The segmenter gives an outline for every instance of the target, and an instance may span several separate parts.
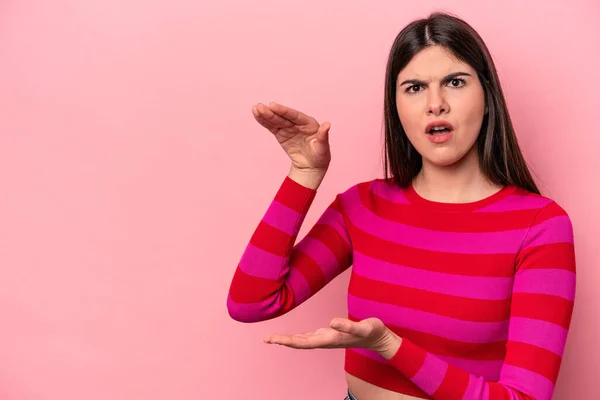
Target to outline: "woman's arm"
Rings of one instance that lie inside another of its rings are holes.
[[[285,179],[270,206],[252,236],[238,265],[231,283],[227,301],[228,310],[231,317],[242,322],[256,322],[274,318],[288,312],[309,298],[352,264],[351,247],[343,215],[343,210],[338,196],[330,205],[302,241],[294,245],[300,228],[316,194],[316,190],[298,183],[292,173]]]

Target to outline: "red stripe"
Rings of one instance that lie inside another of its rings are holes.
[[[415,345],[405,338],[403,338],[400,347],[394,356],[388,362],[403,374],[409,378],[412,378],[419,372],[423,365],[427,354],[424,350]]]
[[[519,269],[564,269],[575,272],[576,268],[576,263],[574,249],[574,245],[570,243],[553,243],[539,246],[535,246],[527,248],[519,253],[517,257],[516,263]]]
[[[288,177],[286,177],[275,196],[275,201],[276,201],[301,214],[305,214],[316,194],[315,190],[302,186]]]
[[[389,283],[377,281],[354,274],[350,283],[349,294],[362,298],[407,308],[419,310],[435,314],[468,321],[479,322],[499,322],[508,320],[510,316],[510,299],[500,300],[486,300],[465,298],[396,285]]]
[[[469,383],[469,375],[462,370],[450,364],[449,364],[442,383],[433,395],[434,398],[439,399],[463,398]]]
[[[492,382],[488,382],[487,384],[489,392],[489,400],[511,400],[514,398],[510,394],[508,389],[502,385],[497,383]]]
[[[332,203],[330,204],[329,208],[331,208],[341,213],[342,214],[344,214],[344,211],[343,206],[340,200],[340,196],[338,195]]]
[[[345,266],[350,264],[351,254],[352,250],[344,239],[340,235],[336,229],[326,224],[316,224],[307,235],[318,240],[322,243],[333,253],[337,260],[339,266]]]
[[[263,221],[261,221],[255,231],[255,232],[251,238],[250,243],[255,246],[272,254],[284,257],[288,255],[295,242],[295,238],[280,230],[271,226]]]
[[[349,231],[353,240],[354,249],[370,257],[404,266],[433,271],[453,274],[457,275],[499,277],[513,277],[515,254],[461,254],[419,249],[390,242],[364,232],[355,227],[351,222],[347,221]]]
[[[396,392],[424,399],[432,399],[411,381],[397,370],[389,365],[374,360],[356,352],[351,349],[347,349],[345,359],[345,371],[370,383]]]
[[[230,290],[231,299],[237,303],[256,303],[261,302],[273,296],[279,296],[278,301],[281,303],[283,310],[287,311],[292,309],[294,302],[294,295],[291,289],[281,282],[253,276],[244,273],[241,269],[237,268],[231,283]]]
[[[457,341],[422,332],[397,327],[388,325],[390,329],[401,337],[406,338],[410,340],[417,345],[436,355],[454,357],[472,360],[492,361],[497,360],[502,360],[506,352],[505,345],[506,341],[502,341],[486,343],[469,343]]]
[[[543,294],[517,293],[513,293],[512,300],[512,309],[511,316],[535,319],[553,323],[567,329],[569,328],[573,307],[573,302],[558,296]]]
[[[547,220],[553,218],[557,216],[566,216],[567,214],[564,209],[560,207],[556,202],[552,202],[540,210],[539,214],[535,219],[535,225],[542,223]]]
[[[371,191],[371,186],[368,182],[359,185],[358,190],[362,205],[375,214],[384,219],[427,229],[450,232],[487,232],[511,230],[528,228],[540,209],[513,210],[504,212],[478,213],[452,213],[426,208],[416,207],[412,204],[395,203],[380,197]]]
[[[458,341],[423,332],[413,330],[389,324],[385,325],[399,336],[407,339],[431,353],[436,355],[454,357],[472,360],[492,361],[504,359],[506,351],[505,345],[506,341],[500,341],[485,343],[470,343]],[[361,320],[348,313],[348,319],[358,322]]]
[[[294,250],[290,258],[290,265],[301,273],[306,280],[311,290],[311,295],[314,294],[326,284],[326,278],[321,268],[311,257],[300,251]]]
[[[518,342],[509,341],[507,344],[507,355],[505,361],[508,364],[535,372],[546,377],[555,385],[561,362],[561,357],[552,352],[534,345]]]

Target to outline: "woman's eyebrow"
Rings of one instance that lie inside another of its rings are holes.
[[[460,76],[472,76],[472,75],[466,72],[457,72],[446,75],[443,79],[442,77],[442,82],[445,82],[453,79]],[[406,84],[417,85],[425,85],[428,83],[426,82],[421,80],[413,79],[409,79],[404,81],[399,85],[397,86],[402,86]]]

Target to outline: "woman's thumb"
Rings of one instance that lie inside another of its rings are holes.
[[[317,132],[317,138],[319,141],[326,142],[328,141],[329,132],[331,125],[329,122],[324,122],[326,123],[321,124]]]

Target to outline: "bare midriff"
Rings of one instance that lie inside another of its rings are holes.
[[[420,398],[388,390],[372,384],[346,372],[346,380],[349,388],[357,399],[358,400],[422,400]]]

